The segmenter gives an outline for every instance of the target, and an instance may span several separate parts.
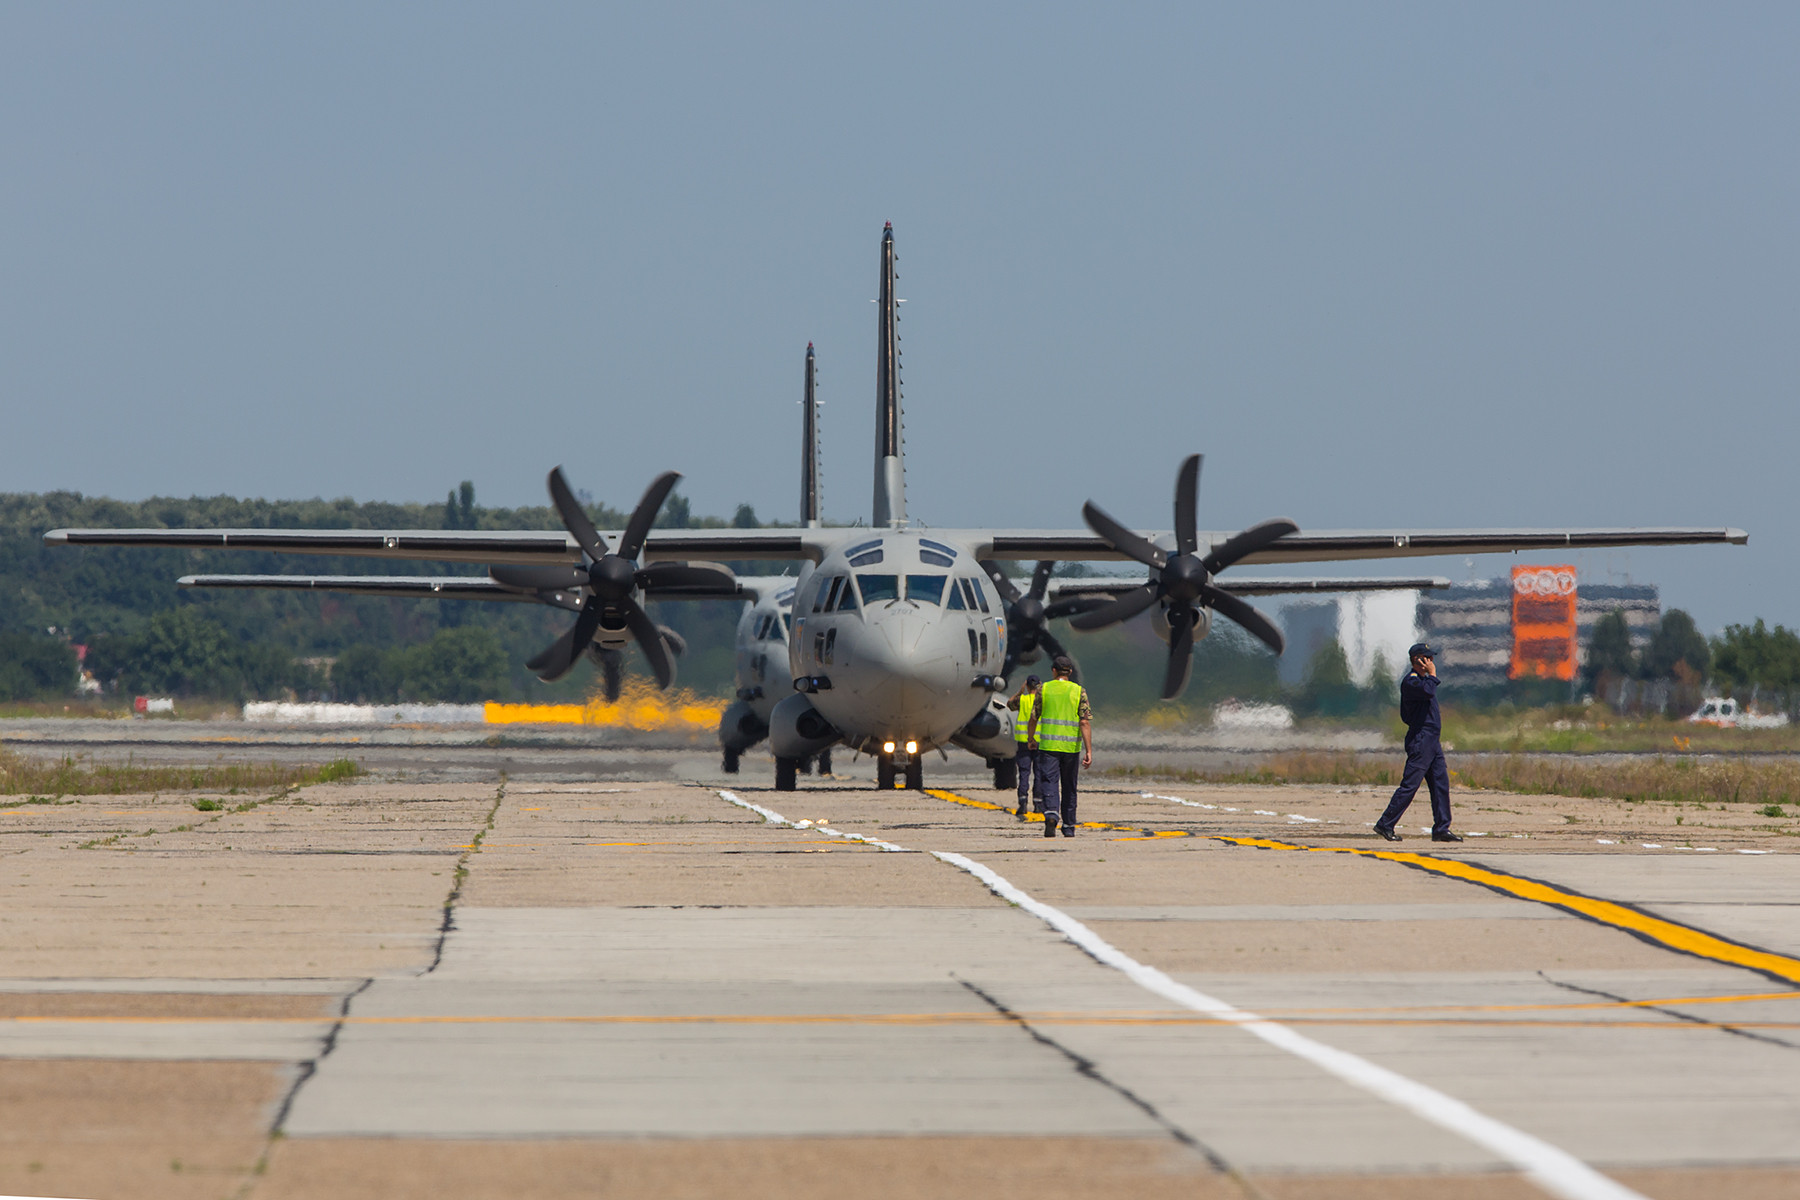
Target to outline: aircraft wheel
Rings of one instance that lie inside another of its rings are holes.
[[[776,757],[776,773],[775,788],[779,791],[796,791],[797,771],[799,760],[794,758]]]
[[[820,753],[817,757],[817,773],[821,776],[831,775],[832,769],[831,753],[829,748]]]
[[[722,767],[724,772],[734,774],[739,773],[740,763],[740,755],[738,751],[727,747],[723,753],[723,760]]]
[[[994,782],[993,786],[995,790],[1016,791],[1018,779],[1018,765],[1016,760],[998,760],[993,767]]]
[[[877,787],[882,790],[893,790],[895,782],[895,768],[891,757],[883,755],[877,758]]]
[[[922,791],[924,787],[923,781],[922,762],[920,758],[916,757],[905,767],[905,787],[910,790]]]

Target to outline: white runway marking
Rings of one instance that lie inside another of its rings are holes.
[[[1563,1200],[1647,1200],[1641,1194],[1621,1185],[1562,1149],[1477,1111],[1464,1102],[1358,1056],[1320,1042],[1175,981],[1160,970],[1138,962],[1065,913],[1030,896],[985,865],[953,852],[932,851],[933,856],[976,877],[993,893],[1038,917],[1098,962],[1120,971],[1146,990],[1199,1013],[1237,1025],[1271,1045],[1298,1056],[1346,1082],[1467,1139],[1510,1162],[1547,1191]],[[769,809],[720,790],[726,801],[761,814],[766,821],[791,827],[795,824]],[[841,835],[896,851],[908,849],[878,839]]]

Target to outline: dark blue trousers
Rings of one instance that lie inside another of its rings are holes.
[[[1028,743],[1017,742],[1016,764],[1018,803],[1023,806],[1029,798],[1036,785],[1036,765],[1037,753],[1030,748]]]
[[[1076,824],[1078,780],[1081,758],[1081,751],[1065,752],[1039,749],[1038,753],[1037,772],[1039,791],[1046,820],[1054,816],[1063,824]]]
[[[1382,828],[1393,829],[1408,808],[1422,782],[1428,782],[1433,818],[1433,833],[1447,832],[1451,825],[1448,773],[1438,734],[1428,729],[1408,734],[1405,743],[1407,758],[1402,780],[1378,823]]]

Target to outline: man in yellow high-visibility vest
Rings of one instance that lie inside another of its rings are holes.
[[[1018,805],[1015,814],[1021,820],[1025,819],[1031,794],[1036,791],[1039,796],[1038,811],[1042,811],[1041,789],[1037,784],[1037,753],[1029,741],[1028,727],[1040,692],[1041,681],[1038,675],[1028,675],[1021,690],[1008,704],[1015,711],[1013,726],[1016,744],[1015,770],[1017,778]]]
[[[1054,837],[1060,825],[1063,836],[1072,838],[1077,821],[1077,785],[1079,770],[1092,764],[1091,725],[1092,713],[1086,691],[1072,680],[1073,661],[1060,655],[1053,662],[1054,679],[1043,684],[1027,727],[1028,741],[1038,752],[1038,773],[1044,809],[1044,837]]]

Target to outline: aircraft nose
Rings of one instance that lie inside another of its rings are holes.
[[[882,710],[887,722],[899,729],[915,726],[922,730],[930,715],[951,693],[968,692],[969,679],[943,634],[941,623],[922,613],[890,612],[879,622],[864,650],[865,663],[873,669],[869,677],[879,680],[864,699]]]

